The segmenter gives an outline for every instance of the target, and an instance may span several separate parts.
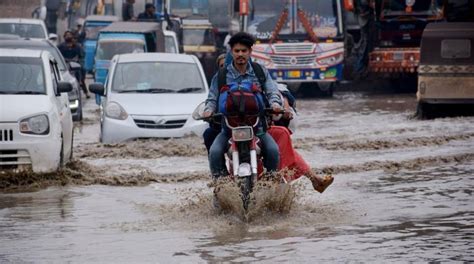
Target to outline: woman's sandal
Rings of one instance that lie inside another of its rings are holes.
[[[330,175],[325,175],[322,180],[323,181],[319,181],[315,178],[311,178],[311,181],[314,189],[320,193],[323,193],[328,186],[331,185],[334,180],[334,177]]]

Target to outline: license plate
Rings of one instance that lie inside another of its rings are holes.
[[[394,53],[393,58],[394,60],[398,60],[399,61],[403,60],[404,54],[402,53]]]
[[[288,73],[288,77],[291,78],[300,78],[301,74],[301,72],[299,71],[289,71]]]

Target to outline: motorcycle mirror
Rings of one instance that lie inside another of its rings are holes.
[[[196,108],[192,114],[192,118],[195,120],[199,120],[201,119],[204,112],[205,106],[205,102],[201,102]]]

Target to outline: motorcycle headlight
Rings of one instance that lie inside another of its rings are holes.
[[[252,127],[248,126],[244,126],[246,127],[239,127],[232,129],[232,138],[235,142],[244,141],[248,141],[252,139],[253,137],[253,131]]]
[[[128,118],[128,114],[126,112],[119,104],[114,102],[109,102],[105,108],[105,115],[110,118],[121,120],[124,120]]]
[[[318,60],[318,64],[325,66],[328,66],[340,63],[343,59],[343,54],[341,53],[339,54],[338,54],[324,58]]]
[[[49,120],[47,115],[43,114],[35,116],[27,118],[26,118],[20,121],[20,132],[28,134],[45,135],[49,133]]]

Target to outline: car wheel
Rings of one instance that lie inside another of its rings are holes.
[[[103,126],[101,122],[100,129],[99,140],[102,144],[103,142]]]
[[[82,121],[83,119],[83,111],[82,106],[81,104],[78,110],[79,111],[78,114],[78,121]]]
[[[431,114],[431,109],[429,104],[421,102],[418,102],[417,107],[416,114],[415,114],[417,118],[421,119],[425,119],[430,118]]]
[[[74,131],[72,131],[71,138],[70,152],[69,157],[69,162],[72,161],[73,157],[73,152],[74,136]]]
[[[61,142],[60,153],[60,157],[59,168],[62,168],[64,165],[64,140],[62,136],[61,137]]]

